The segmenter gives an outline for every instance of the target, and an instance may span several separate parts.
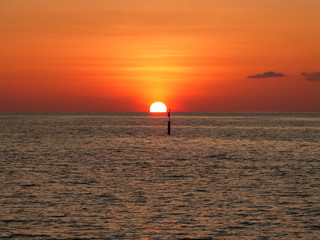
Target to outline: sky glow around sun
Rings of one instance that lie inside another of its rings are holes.
[[[0,1],[0,40],[0,112],[123,112],[144,112],[155,99],[163,99],[178,112],[232,112],[251,111],[255,112],[274,111],[320,112],[320,61],[320,0],[253,0],[239,1],[203,0],[199,1],[179,0],[163,0],[159,1],[141,0],[114,0],[110,1],[94,0],[70,0],[60,1],[26,0]]]

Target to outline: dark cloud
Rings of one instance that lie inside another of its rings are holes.
[[[287,76],[281,73],[276,73],[272,71],[268,71],[270,72],[266,72],[262,74],[259,74],[248,76],[248,78],[265,78],[278,77],[282,77]]]
[[[320,81],[320,72],[306,73],[305,72],[301,73],[301,74],[306,77],[306,79],[310,80],[311,81]]]

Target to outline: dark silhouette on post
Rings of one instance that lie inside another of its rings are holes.
[[[168,135],[172,134],[171,133],[171,120],[170,122],[171,109],[169,109],[167,114],[168,114],[169,121],[168,122]]]

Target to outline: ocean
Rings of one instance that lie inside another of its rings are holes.
[[[163,114],[139,113],[0,113],[0,238],[5,239],[260,239],[320,239],[320,113],[171,113],[171,136],[167,134],[167,116]]]

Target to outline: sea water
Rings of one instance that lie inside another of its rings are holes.
[[[10,239],[320,239],[320,113],[173,113],[171,119],[171,136],[167,134],[167,116],[163,114],[137,113],[70,113],[30,114],[2,113],[0,117],[0,237]]]

